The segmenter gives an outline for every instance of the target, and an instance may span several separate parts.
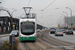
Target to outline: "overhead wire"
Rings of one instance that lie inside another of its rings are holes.
[[[29,0],[28,7],[30,4],[31,0]]]
[[[47,8],[53,3],[55,2],[55,0],[48,5],[48,6],[41,10],[42,11],[41,16],[42,18],[43,16],[43,11]]]
[[[45,25],[45,22],[43,23],[43,22],[41,22],[41,21],[37,20],[38,22],[40,22],[39,24],[43,26],[47,26]],[[46,23],[46,24],[48,24]],[[40,23],[41,23],[41,24]]]
[[[42,24],[44,24],[44,23],[38,20],[36,20]]]
[[[43,9],[44,10],[50,6],[51,4],[55,2],[55,0],[53,2],[48,5],[48,6]]]

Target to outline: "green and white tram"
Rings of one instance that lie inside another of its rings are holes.
[[[36,23],[36,19],[30,18],[26,18],[28,19],[20,19],[19,24],[19,40],[22,41],[36,41],[36,40],[37,36],[36,38],[37,32],[36,28],[37,29]]]

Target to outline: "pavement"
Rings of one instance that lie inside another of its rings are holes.
[[[0,37],[10,36],[9,35],[11,34],[1,34]]]

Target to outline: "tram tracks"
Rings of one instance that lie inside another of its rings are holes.
[[[24,43],[26,50],[44,50],[36,44],[34,43]]]
[[[50,36],[47,36],[49,34],[43,34],[46,35],[46,37],[50,40],[52,40],[61,44],[61,43],[67,46],[70,45],[75,45],[74,43],[71,43],[64,41],[59,40],[54,38]]]
[[[56,39],[50,36],[49,35],[49,31],[47,30],[39,32],[38,31],[37,37],[37,41],[35,42],[25,42],[23,43],[25,48],[25,50],[75,50],[75,48],[72,47],[62,47],[65,46],[74,46],[75,47],[75,44],[70,43],[68,42],[67,44],[67,42]]]
[[[45,42],[50,44],[51,46],[49,47],[54,46],[58,46],[62,48],[64,50],[68,49],[67,48],[67,47],[62,47],[64,46],[70,46],[68,45],[69,43],[66,44],[65,42],[60,42],[60,39],[59,41],[55,39],[54,40],[50,37],[48,35],[49,32],[47,31],[44,32],[42,32],[39,36],[40,39],[41,37],[41,40],[45,41]],[[46,36],[46,34],[47,34],[47,35]],[[71,43],[71,45],[72,45],[72,44]],[[74,45],[74,47],[75,47],[75,46]],[[68,47],[68,48],[69,48],[70,47]]]
[[[65,50],[65,48],[56,48],[52,46],[59,46],[57,45],[56,44],[51,42],[45,38],[41,36],[40,35],[40,39],[43,40],[47,45],[48,43],[48,47],[45,48],[48,50],[52,50],[50,49],[57,50]],[[41,35],[42,35],[42,34],[41,33]]]

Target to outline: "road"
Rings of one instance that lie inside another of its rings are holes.
[[[37,33],[37,38],[36,42],[19,42],[19,50],[67,50],[67,49],[71,50],[75,50],[75,43],[71,43],[60,40],[59,40],[55,38],[53,38],[54,36],[53,34],[49,35],[49,30],[44,30]],[[0,37],[0,41],[4,39],[5,40],[10,38],[8,37],[2,37],[1,39]],[[65,34],[65,36],[66,36],[66,35]],[[59,36],[59,38],[60,38],[60,37]],[[53,37],[52,37],[52,36],[53,36]]]
[[[37,41],[35,42],[20,42],[19,45],[20,43],[19,48],[21,48],[21,50],[75,50],[74,47],[75,49],[75,44],[63,41],[57,39],[52,37],[53,36],[49,36],[49,30],[46,30],[38,32],[37,37]]]
[[[73,35],[65,35],[65,34],[64,32],[64,36],[56,36],[53,34],[51,34],[49,33],[50,36],[60,40],[69,42],[74,43],[75,43],[75,34]]]

